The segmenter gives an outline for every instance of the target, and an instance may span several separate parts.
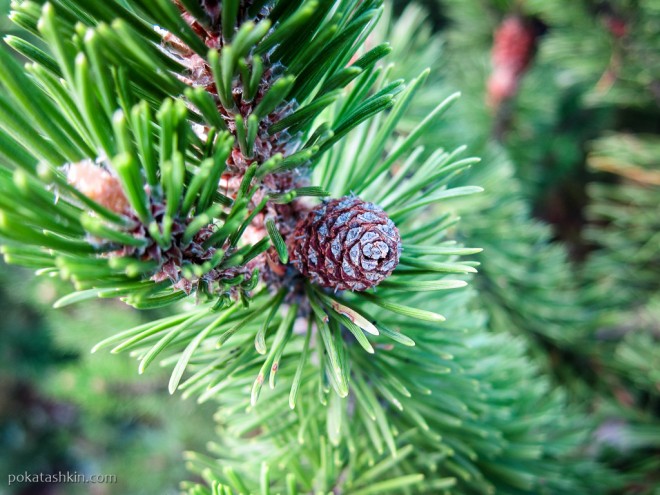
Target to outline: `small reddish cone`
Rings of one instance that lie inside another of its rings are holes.
[[[488,104],[496,109],[504,100],[512,97],[516,94],[520,79],[532,60],[536,46],[537,34],[532,24],[517,15],[505,19],[495,32],[493,46],[491,55],[493,70],[488,82]]]
[[[290,249],[292,261],[302,274],[322,286],[339,290],[363,291],[377,285],[390,275],[398,264],[401,252],[401,241],[399,232],[392,221],[380,207],[355,197],[343,197],[320,205],[311,211],[297,223]]]
[[[618,39],[625,37],[628,33],[628,26],[625,20],[618,17],[612,16],[608,16],[605,20],[606,25],[608,29],[613,36]]]

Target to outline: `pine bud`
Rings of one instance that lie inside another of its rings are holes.
[[[377,285],[390,275],[398,264],[401,251],[400,233],[392,221],[380,207],[355,197],[343,197],[323,204],[312,210],[297,224],[290,248],[292,261],[303,274],[319,285],[340,290],[362,291]]]
[[[101,167],[95,164],[89,160],[85,160],[68,166],[67,172],[67,181],[83,194],[108,209],[117,213],[125,213],[129,207],[128,202],[118,179]]]

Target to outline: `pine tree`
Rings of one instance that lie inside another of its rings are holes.
[[[469,287],[480,249],[462,246],[461,236],[479,229],[457,230],[458,216],[482,189],[462,177],[479,160],[464,156],[464,148],[438,150],[434,133],[442,115],[458,97],[424,90],[429,71],[410,73],[415,61],[404,61],[398,69],[386,64],[390,46],[377,39],[417,39],[409,16],[391,28],[373,31],[384,11],[378,0],[285,1],[56,0],[50,3],[27,1],[14,3],[11,19],[42,42],[11,36],[6,43],[31,61],[24,68],[1,49],[0,98],[0,228],[5,259],[71,282],[76,290],[57,301],[57,308],[95,298],[118,298],[139,309],[163,308],[167,315],[110,336],[93,348],[132,353],[142,374],[155,361],[172,370],[169,392],[217,402],[218,440],[210,445],[211,455],[189,453],[187,459],[206,484],[184,484],[190,494],[267,493],[578,493],[602,491],[613,482],[584,449],[591,424],[573,409],[527,356],[527,342],[506,332],[490,333],[480,295]]]

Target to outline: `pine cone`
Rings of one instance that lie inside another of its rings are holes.
[[[522,74],[526,69],[532,60],[536,47],[537,36],[534,27],[531,22],[517,16],[513,16],[505,19],[497,29],[494,35],[494,42],[492,52],[492,62],[495,69],[501,69],[505,67],[516,75]]]
[[[349,290],[362,291],[375,286],[389,276],[398,264],[401,251],[401,242],[398,230],[392,221],[380,207],[355,197],[343,197],[323,204],[312,210],[297,224],[290,249],[292,261],[303,274],[319,285],[340,290]]]
[[[496,108],[505,100],[515,96],[520,80],[527,69],[533,58],[536,49],[537,39],[536,30],[532,22],[513,15],[505,19],[497,29],[494,35],[494,42],[491,54],[493,70],[488,82],[488,88],[487,99],[490,106]]]

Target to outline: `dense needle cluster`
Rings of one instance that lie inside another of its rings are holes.
[[[216,106],[229,132],[238,137],[227,160],[227,168],[220,181],[220,190],[228,197],[234,199],[251,164],[262,164],[276,156],[288,157],[300,144],[299,133],[292,136],[285,130],[277,130],[277,124],[294,112],[298,105],[295,100],[279,102],[276,106],[265,97],[273,87],[279,88],[289,84],[291,78],[283,76],[284,68],[279,62],[271,63],[268,52],[253,53],[238,62],[240,77],[228,81],[214,77],[211,63],[198,55],[180,39],[169,32],[162,30],[163,45],[167,53],[184,65],[187,70],[178,77],[193,88],[201,88],[213,97]],[[382,210],[367,203],[355,200],[342,205],[359,215],[361,204],[379,213],[387,227],[386,239],[385,250],[380,254],[380,244],[367,243],[370,254],[360,253],[360,261],[354,249],[346,257],[338,254],[336,244],[355,235],[355,225],[334,223],[338,231],[333,233],[343,240],[335,239],[332,250],[336,253],[334,262],[325,257],[322,270],[311,268],[306,261],[313,258],[313,247],[307,256],[302,257],[295,247],[292,254],[295,267],[305,276],[325,287],[341,290],[364,290],[376,285],[390,274],[397,265],[401,245],[398,232]],[[309,206],[307,202],[293,201],[284,205],[269,201],[266,195],[272,192],[283,195],[309,184],[309,173],[298,170],[267,174],[255,187],[256,191],[249,204],[254,209],[264,200],[263,210],[256,215],[246,229],[246,235],[256,241],[265,235],[267,218],[273,221],[287,246],[298,246],[298,239],[316,237],[315,227],[307,222]],[[256,9],[251,9],[251,2],[238,4],[235,25],[223,21],[219,2],[205,2],[200,7],[206,14],[206,20],[197,19],[179,2],[175,2],[185,20],[209,49],[222,50],[230,40],[226,31],[232,34],[245,22],[256,23],[268,17],[272,6],[268,4]],[[250,268],[260,270],[262,280],[275,288],[291,281],[291,271],[282,264],[273,248],[250,263]],[[208,139],[209,127],[202,126],[197,131],[203,139]],[[245,146],[239,136],[254,133]],[[169,261],[169,271],[177,270],[176,262]],[[271,24],[264,22],[264,30]]]
[[[263,281],[274,289],[290,282],[295,269],[286,266],[288,253],[280,253],[274,248],[256,254],[250,262],[238,266],[222,264],[221,257],[236,255],[243,242],[256,245],[268,237],[267,222],[272,222],[285,245],[293,245],[293,236],[305,235],[300,231],[310,206],[309,201],[297,200],[295,192],[309,186],[309,172],[299,168],[272,171],[267,168],[291,156],[302,144],[300,131],[290,134],[286,126],[279,125],[299,107],[295,99],[285,99],[295,78],[284,74],[283,63],[269,61],[273,50],[250,50],[249,42],[268,34],[271,23],[267,18],[273,5],[264,5],[253,10],[250,2],[223,9],[218,2],[205,2],[199,7],[205,16],[197,18],[180,2],[175,2],[179,12],[194,34],[211,51],[208,58],[202,57],[184,41],[164,28],[156,28],[162,39],[161,48],[166,56],[182,66],[176,77],[190,87],[186,91],[188,108],[201,113],[212,111],[209,104],[218,112],[214,127],[210,123],[196,124],[192,129],[200,140],[218,146],[217,125],[234,137],[225,141],[228,152],[219,178],[216,170],[209,173],[208,180],[217,180],[218,193],[235,204],[243,198],[245,208],[253,211],[240,227],[241,237],[229,235],[219,236],[213,218],[219,211],[193,221],[193,216],[186,214],[167,215],[169,197],[157,186],[146,184],[135,192],[146,204],[146,212],[135,211],[122,189],[122,184],[107,160],[85,161],[65,166],[68,182],[89,198],[127,219],[121,233],[137,239],[102,256],[136,257],[142,262],[156,263],[152,279],[156,282],[170,281],[175,289],[189,293],[199,291],[209,294],[218,293],[224,280],[251,279]],[[372,261],[363,261],[355,268],[360,272],[337,278],[324,277],[322,285],[337,290],[363,290],[377,284],[393,270],[398,261],[398,254],[382,267],[370,274],[369,267],[379,261],[378,254]],[[180,161],[174,165],[177,176],[182,177],[184,164]],[[398,239],[392,247],[393,254],[401,247]],[[101,234],[92,237],[99,244],[104,240]],[[311,273],[298,265],[305,277]],[[308,155],[304,156],[296,165],[305,163]],[[239,77],[227,77],[236,71]],[[192,233],[191,224],[199,230]],[[228,294],[237,295],[233,288]],[[219,237],[225,242],[215,242]]]
[[[179,76],[181,80],[194,88],[201,88],[214,96],[219,113],[232,134],[254,132],[253,141],[249,146],[242,146],[238,140],[227,162],[228,172],[244,174],[251,163],[263,163],[276,154],[288,155],[298,142],[291,140],[286,131],[269,132],[270,127],[292,113],[296,106],[295,102],[283,101],[273,108],[272,102],[264,102],[264,98],[275,82],[281,79],[284,67],[279,63],[271,63],[268,54],[250,54],[243,60],[236,62],[241,77],[221,80],[216,79],[209,61],[200,56],[172,33],[161,29],[164,50],[186,68]],[[237,11],[234,23],[223,21],[220,2],[204,2],[200,7],[206,14],[206,19],[198,20],[179,2],[175,1],[183,18],[209,49],[220,50],[231,41],[231,36],[245,22],[257,23],[267,17],[272,7],[267,4],[250,15],[250,2],[237,3]],[[203,125],[199,132],[206,137],[209,129]],[[266,22],[259,26],[265,32],[270,23]],[[228,31],[223,37],[223,29]]]

